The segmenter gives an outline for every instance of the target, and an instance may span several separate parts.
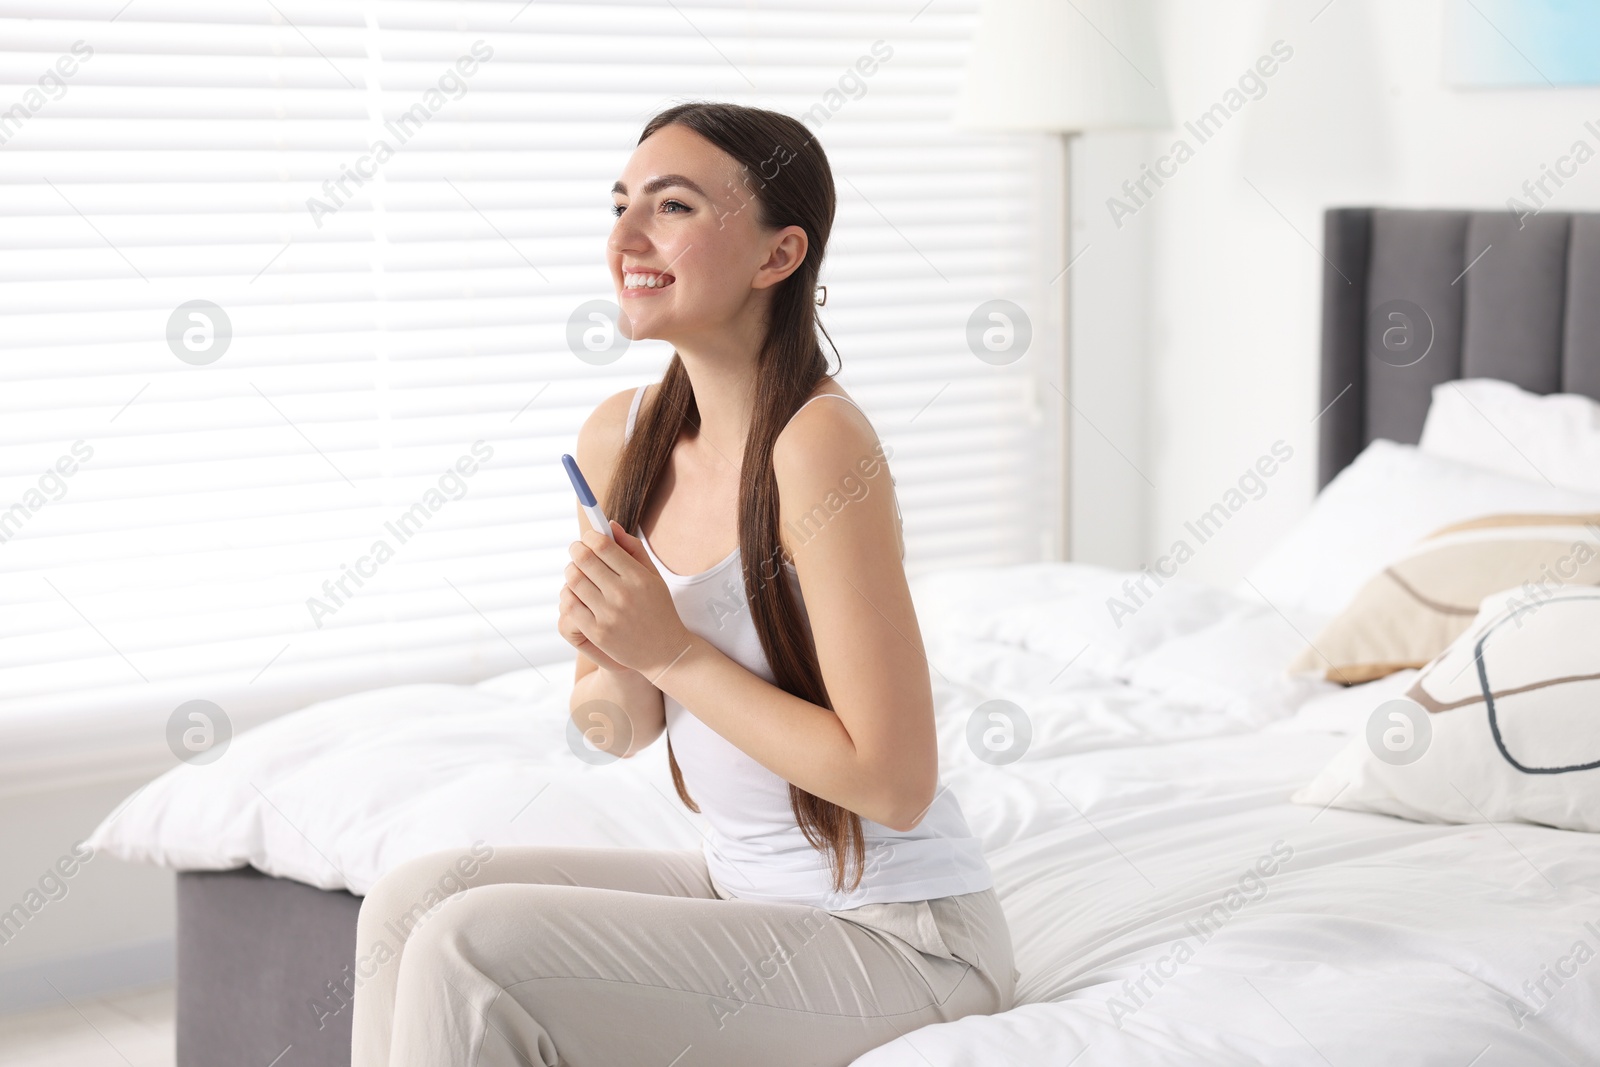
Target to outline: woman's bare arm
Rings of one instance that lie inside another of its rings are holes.
[[[846,403],[809,405],[792,419],[775,446],[774,465],[780,493],[780,529],[785,532],[812,627],[822,674],[835,712],[790,694],[744,668],[701,637],[693,636],[674,659],[640,668],[642,675],[763,766],[809,792],[896,830],[912,830],[932,803],[937,779],[937,747],[929,671],[903,566],[899,526],[890,475],[869,422]],[[764,561],[763,574],[776,575],[782,560]]]
[[[663,692],[636,670],[604,668],[579,650],[576,656],[576,671],[569,712],[580,731],[586,733],[593,747],[627,759],[653,743],[665,729]],[[630,389],[609,397],[596,407],[579,431],[575,457],[597,499],[604,500],[621,450],[626,417],[634,390]],[[574,504],[580,534],[591,527],[580,505]],[[621,710],[624,721],[611,721],[616,715],[607,705],[605,701]]]

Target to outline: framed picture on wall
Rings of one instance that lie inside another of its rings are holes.
[[[1444,76],[1447,85],[1458,88],[1560,87],[1600,85],[1600,5],[1589,0],[1444,0]]]

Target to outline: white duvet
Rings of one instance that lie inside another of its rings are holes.
[[[1080,565],[1037,564],[945,572],[913,585],[936,693],[943,777],[984,843],[1011,928],[1022,978],[1015,1010],[924,1028],[860,1057],[858,1067],[1263,1064],[1479,1066],[1600,1063],[1600,838],[1523,824],[1443,826],[1287,803],[1287,796],[1312,777],[1405,675],[1349,691],[1284,677],[1280,670],[1319,621],[1172,581],[1117,627],[1104,603],[1128,576]],[[702,820],[676,800],[661,743],[632,759],[591,767],[566,746],[570,661],[467,685],[405,685],[315,704],[238,736],[219,761],[178,767],[139,791],[104,821],[89,844],[119,857],[185,869],[255,868],[318,886],[364,892],[384,870],[413,855],[470,842],[698,848]],[[967,719],[978,705],[999,698],[1021,706],[1033,730],[1025,758],[997,768],[967,749]]]

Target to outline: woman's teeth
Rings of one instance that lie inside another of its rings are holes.
[[[641,274],[625,273],[624,278],[624,288],[663,288],[673,283],[674,279],[667,275]]]

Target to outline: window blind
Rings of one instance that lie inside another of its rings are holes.
[[[966,338],[973,309],[996,297],[1042,309],[1049,284],[1049,233],[1040,224],[1042,149],[1032,138],[960,135],[948,122],[978,2],[583,2],[16,0],[0,4],[0,472],[0,761],[7,783],[171,765],[168,729],[180,704],[207,699],[223,710],[234,732],[324,698],[393,684],[474,681],[530,665],[564,683],[574,654],[555,632],[557,591],[576,529],[571,491],[557,460],[600,399],[661,375],[671,348],[643,340],[611,362],[579,358],[568,344],[569,321],[583,303],[615,297],[603,261],[614,181],[649,115],[681,99],[721,99],[781,110],[808,121],[833,164],[840,203],[822,279],[830,293],[821,317],[842,354],[841,381],[866,408],[889,449],[905,523],[908,571],[1038,558],[1039,516],[1053,513],[1046,486],[1026,473],[1050,461],[1042,321],[1027,357],[998,367],[975,357]]]

